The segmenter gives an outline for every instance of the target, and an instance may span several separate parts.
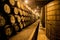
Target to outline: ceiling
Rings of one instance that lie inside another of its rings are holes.
[[[40,8],[45,5],[51,1],[53,0],[27,0],[28,2],[28,4],[27,5],[33,9],[33,10],[37,8],[37,6]],[[24,1],[26,0],[22,0]]]

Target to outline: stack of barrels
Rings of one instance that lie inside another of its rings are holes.
[[[46,33],[47,37],[51,40],[60,40],[60,1],[59,0],[55,0],[49,3],[45,6],[46,8]]]
[[[31,18],[32,16],[31,15],[32,15],[32,12],[29,11],[28,10],[25,10],[25,6],[23,5],[23,3],[20,2],[20,1],[16,1],[16,0],[2,0],[0,1],[0,38],[1,40],[4,40],[5,36],[6,38],[10,38],[13,35],[16,34],[17,32],[20,32],[24,28],[31,24],[31,21],[33,18]],[[35,19],[34,20],[35,20]]]

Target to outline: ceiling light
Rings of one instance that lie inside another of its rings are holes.
[[[25,0],[26,5],[28,2],[28,0]]]

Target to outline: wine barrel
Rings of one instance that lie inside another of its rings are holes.
[[[21,29],[23,29],[23,25],[21,21],[19,25]]]
[[[7,4],[5,4],[4,7],[4,11],[9,14],[11,9],[10,10],[10,6]]]
[[[15,6],[15,0],[5,0],[2,2],[9,4],[11,6]]]
[[[16,21],[14,15],[10,15],[10,20],[11,24],[15,24]]]
[[[0,11],[3,13],[12,14],[18,14],[18,8],[15,6],[11,6],[16,4],[15,3],[14,1],[16,0],[4,0],[4,2],[0,4],[0,9],[1,7]]]
[[[20,1],[17,1],[17,7],[20,8],[21,8],[21,4]]]
[[[15,0],[9,0],[9,2],[13,7],[15,4]]]
[[[11,11],[11,8],[9,7],[15,7],[11,5],[15,5],[15,0],[2,0],[0,4],[0,9],[1,7],[0,11],[4,13],[5,11],[8,15]]]
[[[26,11],[23,11],[23,16],[26,16]]]
[[[18,14],[18,8],[16,7],[14,7],[14,13],[17,14]]]
[[[17,14],[18,16],[18,8],[16,7],[10,7],[10,14],[16,15]]]
[[[18,24],[16,23],[12,25],[14,28],[15,32],[20,32],[20,28]]]
[[[6,25],[4,28],[4,33],[7,37],[11,37],[13,32],[12,26],[10,25]]]
[[[19,24],[21,20],[21,17],[18,15],[15,15],[16,20]]]
[[[23,15],[23,11],[21,9],[19,11],[21,17]]]
[[[1,15],[0,16],[0,27],[4,26],[6,21],[4,17]]]
[[[0,20],[1,24],[0,25],[3,26],[4,25],[5,27],[6,24],[10,24],[10,16],[9,16],[6,14],[0,13],[1,14],[0,17],[1,22]]]
[[[22,15],[21,19],[23,23],[24,21],[24,17]]]
[[[4,14],[10,14],[11,10],[10,8],[11,6],[9,4],[3,3],[0,5],[0,12]]]
[[[23,24],[25,28],[26,26],[25,21]]]
[[[21,9],[24,10],[24,8],[25,8],[23,4],[21,4]]]

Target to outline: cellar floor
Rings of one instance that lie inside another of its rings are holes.
[[[48,38],[46,36],[46,28],[43,28],[41,22],[40,22],[39,26],[38,35],[37,40],[48,40]]]
[[[18,34],[14,36],[9,39],[10,40],[31,40],[31,38],[32,38],[35,31],[37,27],[39,21],[38,21],[34,23],[30,26],[25,29],[24,28],[21,32],[17,33]],[[37,40],[48,40],[46,36],[46,28],[43,28],[41,23],[40,22],[39,27],[38,33]]]
[[[35,31],[37,27],[39,20],[37,21],[30,26],[25,29],[24,28],[21,32],[17,33],[18,34],[14,36],[9,39],[10,40],[31,40],[31,38],[32,38]]]

